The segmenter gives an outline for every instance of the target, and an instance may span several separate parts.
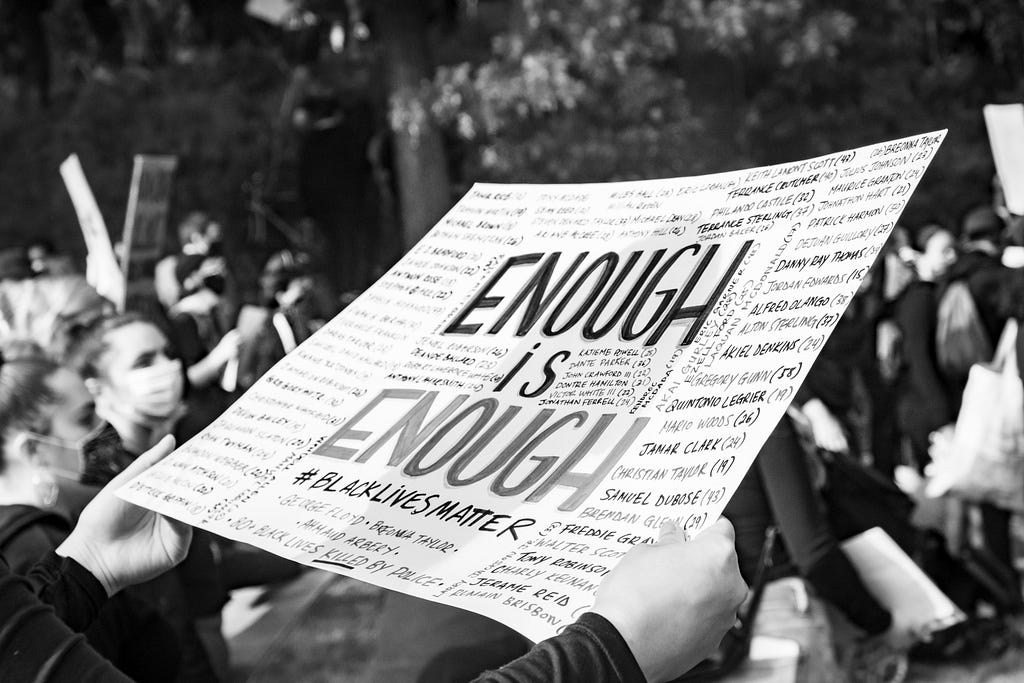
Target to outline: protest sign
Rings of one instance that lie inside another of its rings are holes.
[[[128,500],[307,564],[488,615],[537,640],[551,635],[589,607],[598,583],[633,544],[654,540],[662,520],[675,520],[693,534],[717,518],[851,299],[945,135],[938,132],[789,164],[692,178],[586,185],[476,185],[386,276],[274,368],[208,429],[119,492]]]
[[[133,170],[123,235],[122,239],[125,257],[124,271],[127,278],[132,263],[152,263],[161,256],[164,248],[173,173],[177,164],[177,157],[136,155],[134,159]]]
[[[87,247],[86,268],[86,280],[98,293],[117,305],[121,305],[125,295],[125,281],[113,250],[109,234],[101,213],[86,179],[80,162],[76,154],[72,154],[60,166],[60,171],[76,211]]]
[[[1003,190],[1006,207],[1013,214],[1024,215],[1024,105],[1017,104],[1007,105],[985,105],[983,111],[996,168]]]
[[[121,245],[126,292],[124,302],[119,302],[118,309],[123,311],[136,302],[151,301],[157,298],[154,279],[155,265],[164,252],[172,179],[177,163],[176,157],[135,155],[132,178]]]

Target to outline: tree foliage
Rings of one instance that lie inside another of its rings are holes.
[[[593,181],[693,174],[791,160],[933,129],[950,128],[950,136],[909,209],[910,221],[936,217],[952,222],[966,206],[986,199],[993,169],[980,110],[985,103],[1021,100],[1024,71],[1024,23],[1019,3],[1003,0],[882,0],[870,3],[838,0],[525,0],[485,58],[440,68],[433,82],[432,111],[466,147],[464,178],[525,181]]]

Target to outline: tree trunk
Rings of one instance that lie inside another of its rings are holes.
[[[451,205],[450,184],[441,134],[419,96],[423,81],[431,77],[432,69],[428,55],[426,18],[422,0],[380,0],[373,5],[380,39],[384,47],[385,79],[390,94],[389,104],[392,127],[394,163],[397,179],[398,205],[402,228],[403,247],[409,250],[441,217]]]

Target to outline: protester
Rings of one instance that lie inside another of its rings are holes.
[[[73,633],[90,627],[106,600],[126,587],[160,576],[184,558],[192,533],[191,527],[121,501],[113,491],[171,452],[174,440],[167,439],[137,460],[97,496],[83,512],[76,527],[54,552],[40,560],[23,580],[12,577],[5,561],[0,561],[0,680],[62,683],[74,680],[125,681],[131,680],[89,646],[85,639]]]
[[[266,313],[256,331],[249,336],[239,353],[238,386],[243,390],[249,388],[266,372],[311,335],[318,323],[314,317],[313,280],[309,272],[309,258],[286,249],[273,255],[268,260],[260,276],[260,302]]]
[[[88,285],[84,276],[77,274],[43,276],[15,281],[8,281],[0,284],[0,325],[8,338],[30,340],[36,343],[55,358],[63,359],[67,357],[67,347],[82,328],[90,325],[100,317],[113,311],[111,304]]]
[[[834,607],[866,637],[888,642],[893,655],[910,645],[911,636],[872,595],[842,550],[825,514],[822,501],[816,492],[807,460],[790,417],[785,416],[774,429],[726,507],[724,514],[736,527],[737,549],[742,575],[748,583],[757,575],[764,538],[769,527],[777,527],[783,542],[771,561],[770,581],[799,575],[813,587],[813,593]],[[838,676],[840,655],[832,638],[818,626],[806,631],[814,640],[805,644],[805,667],[822,680]],[[788,601],[773,595],[781,609],[796,613],[792,593]]]
[[[83,447],[84,459],[83,483],[102,486],[107,484],[140,455],[172,432],[185,411],[183,397],[185,378],[181,361],[173,357],[168,339],[155,325],[134,314],[124,314],[100,320],[81,340],[71,354],[73,362],[95,400],[97,413],[105,422]],[[139,597],[153,605],[176,627],[183,644],[182,676],[193,680],[223,680],[227,674],[227,648],[221,632],[221,610],[227,598],[210,533],[198,532],[194,535],[187,560],[173,573],[137,590]]]
[[[23,573],[49,550],[57,546],[70,529],[68,518],[56,509],[60,492],[59,479],[77,481],[81,470],[79,443],[95,426],[92,398],[75,372],[60,367],[44,356],[41,349],[29,342],[9,341],[2,347],[0,365],[0,550],[14,572]]]
[[[938,224],[924,226],[917,234],[918,249],[912,262],[918,279],[908,284],[894,304],[893,318],[901,333],[901,355],[903,366],[898,390],[897,417],[902,432],[909,443],[916,466],[922,470],[929,461],[928,449],[930,433],[953,421],[954,416],[951,392],[938,365],[936,342],[936,331],[938,296],[938,282],[957,260],[954,236]]]
[[[959,257],[950,269],[947,278],[951,287],[961,282],[965,285],[982,332],[978,336],[976,362],[989,362],[1009,317],[1019,317],[1019,306],[1012,306],[1008,311],[1003,305],[1003,291],[1012,291],[1013,271],[1002,264],[999,242],[1004,232],[1004,224],[990,204],[981,204],[970,209],[964,216],[961,226]],[[1011,541],[1011,512],[988,503],[981,503],[978,507],[982,522],[981,527],[985,550],[997,564],[999,574],[1010,578],[1008,589],[1014,603],[1021,603],[1020,578],[1013,565]],[[952,390],[952,409],[954,416],[959,412],[970,368],[943,368],[945,382]]]
[[[815,480],[792,420],[788,414],[777,424],[724,512],[737,529],[737,550],[744,579],[751,581],[757,572],[763,540],[768,527],[778,527],[785,551],[773,559],[772,578],[798,574],[806,579],[821,597],[836,607],[868,636],[879,636],[892,628],[891,639],[902,643],[907,635],[869,592],[840,547],[815,488]],[[809,433],[807,438],[815,460],[818,452],[859,455],[860,447],[850,415],[854,407],[857,366],[852,361],[864,355],[864,347],[871,343],[873,318],[866,296],[872,281],[867,277],[796,394],[793,406]],[[815,470],[823,470],[820,461]]]
[[[239,347],[238,333],[230,329],[227,320],[234,316],[225,310],[230,306],[223,300],[226,283],[226,266],[222,258],[196,255],[184,255],[178,259],[179,274],[187,273],[181,276],[183,297],[166,312],[171,337],[178,356],[185,366],[189,387],[186,411],[178,425],[177,436],[183,441],[199,433],[230,405],[230,396],[219,384],[226,366],[237,358]],[[195,270],[187,272],[193,266]]]
[[[15,573],[24,574],[41,559],[58,547],[71,532],[74,518],[59,499],[68,485],[60,486],[60,480],[74,486],[81,471],[79,444],[95,425],[92,399],[78,375],[53,363],[32,343],[10,342],[4,346],[0,374],[0,554]],[[128,595],[119,595],[100,611],[94,624],[84,631],[90,644],[134,679],[142,681],[172,681],[177,671],[178,646],[173,630],[157,613]]]
[[[963,280],[966,284],[977,308],[982,323],[993,345],[997,340],[1007,320],[1001,309],[1001,293],[1007,288],[1010,271],[1002,265],[1000,242],[1004,229],[1003,222],[989,204],[983,204],[974,207],[965,213],[961,226],[959,251],[957,260],[950,267],[947,279],[952,282]]]
[[[159,301],[167,309],[174,305],[182,296],[183,283],[179,276],[179,261],[183,256],[216,257],[222,255],[223,232],[221,226],[207,214],[201,211],[193,211],[178,226],[177,232],[180,248],[178,253],[169,255],[160,260],[155,267],[154,283]],[[185,271],[185,277],[196,269],[192,268]]]

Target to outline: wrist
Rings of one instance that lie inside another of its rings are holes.
[[[648,683],[655,683],[666,680],[670,674],[666,669],[664,657],[649,647],[653,639],[644,635],[643,628],[639,626],[639,622],[631,616],[628,609],[617,609],[611,606],[603,605],[596,605],[591,608],[592,612],[602,617],[612,625],[627,646]]]
[[[59,556],[74,560],[92,575],[102,586],[108,597],[112,596],[120,590],[121,586],[115,579],[113,574],[92,547],[87,543],[81,542],[74,532],[54,551]]]

